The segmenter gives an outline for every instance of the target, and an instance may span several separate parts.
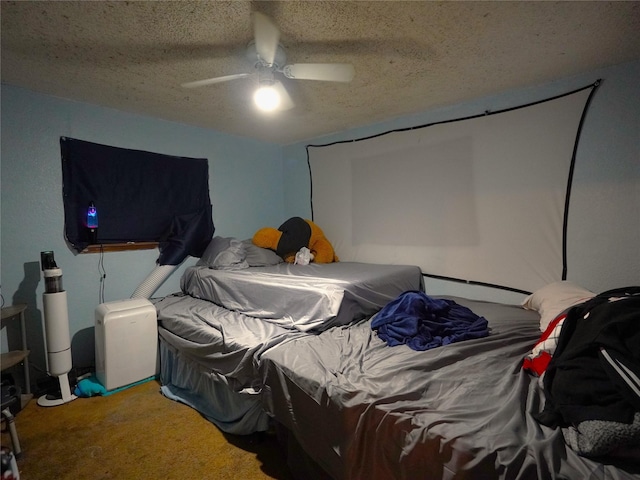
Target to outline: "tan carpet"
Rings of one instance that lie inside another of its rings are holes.
[[[190,407],[165,398],[160,392],[158,382],[151,381],[105,397],[80,398],[62,406],[40,408],[34,398],[16,417],[16,424],[23,452],[18,464],[22,480],[105,479],[131,480],[138,479],[244,479],[271,479],[290,480],[291,476],[274,437],[269,435],[235,436],[224,434]],[[9,434],[2,432],[2,446],[10,446]]]

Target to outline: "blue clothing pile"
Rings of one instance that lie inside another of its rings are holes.
[[[477,315],[466,307],[458,304],[452,300],[432,298],[420,291],[408,291],[403,293],[384,307],[372,320],[371,328],[377,331],[379,337],[390,346],[405,344],[414,350],[421,351],[464,340],[484,337],[489,334],[488,323],[486,319]]]

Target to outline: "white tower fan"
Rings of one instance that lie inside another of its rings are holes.
[[[45,407],[61,405],[78,398],[71,393],[68,374],[72,367],[71,347],[69,325],[67,301],[67,294],[62,285],[62,271],[56,265],[52,251],[41,252],[41,263],[45,284],[45,291],[43,295],[44,319],[49,374],[58,378],[61,393],[60,397],[45,394],[37,400],[37,404]]]

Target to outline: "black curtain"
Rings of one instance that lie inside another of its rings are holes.
[[[188,255],[200,257],[213,235],[214,229],[208,186],[208,159],[181,157],[103,145],[61,136],[61,145],[66,239],[74,249],[80,252],[91,243],[102,244],[151,241],[160,243],[159,265],[178,265]],[[87,224],[87,210],[91,201],[96,206],[98,217],[97,238],[92,242]]]

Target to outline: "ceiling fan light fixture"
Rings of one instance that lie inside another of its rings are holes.
[[[254,96],[254,101],[256,105],[260,110],[268,112],[276,110],[279,107],[281,100],[279,92],[271,85],[262,85],[255,91]]]
[[[282,76],[292,79],[337,82],[350,82],[354,78],[355,72],[353,65],[341,63],[318,63],[286,64],[286,54],[283,48],[279,43],[280,31],[273,21],[265,15],[259,12],[252,12],[252,19],[254,30],[254,39],[247,46],[246,57],[253,66],[253,72],[241,73],[183,83],[183,88],[195,88],[247,77],[257,77],[258,88],[253,94],[254,102],[259,109],[266,112],[271,112],[277,110],[281,112],[289,110],[295,106],[291,97],[283,85],[275,76]]]

